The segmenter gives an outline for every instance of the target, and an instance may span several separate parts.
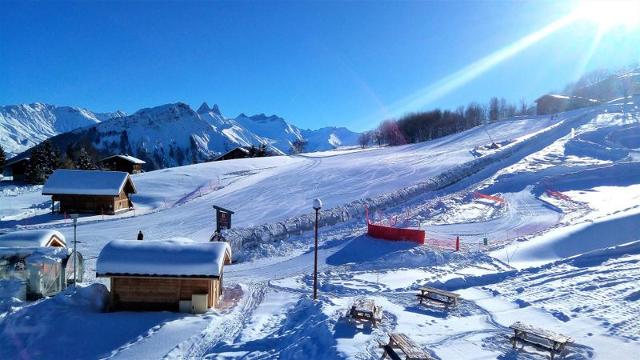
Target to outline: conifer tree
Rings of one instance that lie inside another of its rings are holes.
[[[59,154],[49,141],[46,140],[41,143],[32,149],[29,162],[26,167],[25,174],[26,181],[33,184],[42,184],[54,170],[59,167]]]
[[[0,174],[4,171],[4,167],[6,163],[6,155],[2,146],[0,144]]]
[[[75,166],[77,169],[84,170],[93,170],[97,169],[97,167],[93,161],[93,160],[86,151],[84,147],[82,148],[81,148],[78,156],[75,162]]]

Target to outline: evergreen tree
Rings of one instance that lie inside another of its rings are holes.
[[[248,156],[252,158],[257,156],[257,151],[256,147],[252,144],[248,151],[249,151]]]
[[[42,184],[53,171],[59,167],[59,155],[57,151],[47,139],[33,148],[30,155],[30,160],[26,168],[25,173],[26,181],[33,184]]]
[[[4,167],[6,163],[6,155],[2,146],[0,144],[0,174],[4,171]]]
[[[85,147],[81,148],[75,162],[75,166],[77,169],[84,170],[96,170],[97,168],[93,160],[89,155],[85,149]]]
[[[261,143],[258,148],[256,154],[257,157],[264,157],[268,156],[268,155],[265,143]]]

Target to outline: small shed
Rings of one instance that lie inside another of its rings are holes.
[[[98,214],[112,214],[133,209],[133,203],[130,198],[130,194],[136,193],[136,189],[130,175],[125,172],[88,170],[76,170],[58,169],[48,178],[42,190],[42,195],[52,195],[52,210],[57,200],[60,204],[59,213],[90,212]]]
[[[23,157],[25,158],[15,159],[15,158],[8,161],[5,165],[5,171],[8,176],[12,176],[13,181],[24,181],[25,177],[26,169],[30,159],[29,157]]]
[[[23,231],[16,231],[0,235],[0,247],[16,247],[20,248],[29,247],[66,247],[66,241],[64,235],[55,230],[25,230]]]
[[[134,174],[142,172],[142,167],[146,162],[142,160],[127,154],[124,155],[120,154],[118,155],[113,155],[102,159],[100,162],[101,167],[106,170],[117,171],[121,171],[126,172],[130,174]]]
[[[200,313],[211,307],[216,307],[223,292],[223,265],[231,263],[231,247],[225,242],[205,243],[196,242],[183,238],[153,241],[117,240],[109,242],[102,250],[97,260],[96,277],[110,277],[111,310],[154,310],[185,311]]]
[[[249,148],[241,146],[233,149],[223,154],[216,158],[215,159],[214,161],[220,161],[224,160],[237,159],[246,158],[250,157],[250,152]]]

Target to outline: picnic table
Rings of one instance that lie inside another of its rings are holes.
[[[389,336],[389,342],[385,344],[381,342],[380,347],[384,349],[384,351],[381,359],[385,359],[387,356],[394,360],[402,360],[401,356],[396,349],[400,351],[404,356],[405,359],[410,360],[433,360],[433,358],[411,339],[406,335],[402,333],[391,333]]]
[[[556,354],[561,354],[568,342],[569,343],[573,341],[570,337],[547,330],[528,325],[518,321],[509,327],[514,331],[514,336],[510,339],[514,348],[515,348],[518,341],[537,347],[550,351],[552,360]]]
[[[375,305],[375,302],[371,299],[362,298],[355,300],[346,316],[352,320],[359,321],[370,322],[373,326],[377,326],[377,323],[381,321],[381,308]]]
[[[444,304],[446,307],[451,306],[457,306],[459,296],[461,295],[451,292],[430,287],[424,287],[419,289],[420,293],[416,295],[422,305],[424,301],[430,302],[434,302],[440,304]]]

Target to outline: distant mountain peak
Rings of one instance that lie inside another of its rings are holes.
[[[212,113],[219,116],[221,116],[222,115],[220,110],[217,104],[214,104],[211,108],[206,101],[202,103],[202,105],[198,108],[197,113],[200,114]]]
[[[211,107],[211,112],[212,112],[218,115],[222,115],[220,110],[217,104],[214,104],[212,108]]]
[[[197,113],[201,114],[203,113],[207,113],[211,111],[212,110],[209,106],[207,102],[203,102],[201,106],[198,108]],[[215,104],[214,106],[216,106]]]

